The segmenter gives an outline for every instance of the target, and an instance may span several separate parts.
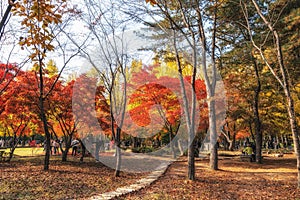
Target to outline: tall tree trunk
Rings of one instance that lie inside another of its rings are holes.
[[[47,118],[45,113],[44,102],[45,101],[44,96],[44,87],[43,76],[42,59],[39,59],[39,82],[39,87],[40,91],[39,102],[40,114],[43,125],[44,130],[46,138],[46,150],[44,164],[44,170],[49,170],[50,156],[50,144],[51,136],[48,127]]]
[[[233,130],[232,147],[232,151],[231,149],[232,152],[235,148],[236,150],[236,136],[237,132],[236,128],[236,124],[234,121]]]
[[[282,51],[282,47],[280,42],[280,38],[277,31],[271,23],[265,17],[262,12],[255,0],[252,0],[253,5],[254,5],[257,12],[274,37],[275,39],[274,46],[275,44],[276,50],[278,63],[281,77],[277,75],[272,66],[270,65],[265,57],[263,52],[261,48],[257,46],[252,37],[251,39],[253,46],[257,49],[273,75],[283,88],[286,97],[287,105],[287,109],[289,117],[291,129],[292,130],[294,146],[294,150],[296,155],[297,160],[298,180],[298,188],[300,188],[300,152],[299,137],[299,133],[296,116],[294,107],[294,103],[293,99],[291,95],[290,85],[290,81],[288,73],[284,63]],[[249,27],[249,23],[247,20],[248,24],[249,33],[251,36],[251,31]]]
[[[195,178],[195,147],[194,143],[195,129],[194,125],[195,113],[196,100],[195,89],[195,81],[194,77],[196,76],[196,64],[194,63],[193,65],[193,69],[192,90],[192,101],[190,106],[192,110],[189,110],[189,104],[187,94],[185,87],[182,68],[180,60],[179,53],[177,48],[175,31],[174,30],[173,41],[173,45],[175,52],[176,63],[178,68],[178,74],[180,82],[182,98],[183,100],[186,123],[187,128],[188,132],[188,179],[190,180],[194,180]],[[195,40],[193,40],[194,44],[193,45],[193,63],[196,62],[195,55],[196,57]]]
[[[96,138],[95,145],[95,157],[96,161],[99,161],[99,156],[101,145],[101,143],[100,138]]]
[[[66,146],[65,150],[62,151],[62,162],[66,162],[67,160],[67,156],[70,148],[69,147],[67,148]]]
[[[256,81],[257,81],[257,85],[255,89],[254,101],[253,105],[254,119],[255,129],[256,141],[255,139],[256,145],[256,150],[255,148],[256,154],[256,162],[261,164],[262,162],[262,139],[261,123],[259,113],[259,97],[261,90],[261,85],[259,71],[258,67],[253,55],[252,56],[251,54],[254,65]]]
[[[218,1],[216,0],[213,7],[213,20],[211,44],[212,45],[211,50],[211,63],[212,67],[211,72],[212,74],[210,78],[209,71],[207,61],[206,63],[208,49],[207,45],[207,41],[205,32],[205,28],[200,8],[199,6],[196,10],[198,19],[198,27],[200,34],[200,45],[202,48],[202,69],[205,83],[207,92],[207,96],[209,115],[209,123],[210,145],[210,161],[209,165],[211,169],[216,170],[218,169],[217,138],[216,121],[215,98],[215,93],[217,78],[217,70],[215,61],[216,61],[215,55],[216,43],[217,18],[217,11]]]
[[[86,148],[83,141],[81,140],[79,140],[81,148],[81,153],[80,162],[83,162],[83,160],[85,156],[86,152]]]
[[[216,124],[215,105],[215,100],[210,100],[208,101],[209,117],[209,123],[210,141],[210,162],[209,164],[211,169],[216,170],[218,169],[218,161],[217,136]]]
[[[17,138],[16,139],[16,134],[14,134],[14,136],[13,141],[14,141],[10,148],[9,156],[6,161],[9,162],[10,162],[13,157],[13,154],[16,148],[19,141],[18,139],[17,142],[15,142]]]
[[[71,143],[72,137],[68,137],[68,138],[65,145],[65,149],[64,151],[61,147],[62,155],[62,162],[66,162],[67,161],[67,157],[69,150],[71,147]]]
[[[170,124],[169,129],[169,143],[173,158],[175,159],[176,158],[176,154],[174,146],[175,145],[173,141],[172,142],[173,136],[172,126]]]
[[[40,105],[42,120],[44,128],[46,139],[46,150],[44,164],[44,170],[49,170],[50,156],[50,147],[51,149],[50,144],[51,136],[48,129],[47,120],[44,109],[44,103],[43,98],[40,98]]]
[[[190,133],[188,137],[189,137],[188,140],[189,147],[188,148],[188,179],[190,180],[194,180],[195,178],[195,148],[194,141],[195,143],[194,138],[194,130],[190,130],[189,133]]]
[[[177,142],[180,153],[180,155],[184,155],[184,151],[182,146],[181,143],[181,139],[178,139]]]
[[[255,134],[253,132],[252,125],[252,121],[249,121],[249,125],[251,138],[256,144]],[[248,137],[248,139],[249,139],[249,138]]]
[[[288,104],[288,111],[290,122],[291,127],[293,136],[294,148],[295,153],[297,158],[297,162],[298,178],[298,188],[300,188],[300,150],[299,139],[299,135],[296,117],[294,107],[294,103],[292,98],[288,87],[284,89],[286,90],[285,91]]]
[[[116,133],[115,144],[116,142],[116,165],[115,176],[118,177],[120,176],[121,162],[121,150],[120,145],[121,141],[120,143],[121,128],[118,127]]]
[[[41,112],[43,124],[46,137],[46,151],[44,163],[44,170],[49,170],[50,156],[50,141],[51,139],[50,134],[48,130],[47,120],[46,116],[44,112],[44,106],[41,106]],[[42,100],[41,99],[40,104],[44,104]]]

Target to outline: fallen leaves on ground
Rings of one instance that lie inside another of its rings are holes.
[[[187,165],[186,158],[182,158],[178,161],[173,163],[163,176],[150,186],[137,192],[126,195],[117,199],[135,199],[164,200],[203,199],[220,199],[224,200],[245,199],[300,199],[300,191],[297,187],[297,177],[296,160],[294,156],[288,155],[282,158],[268,157],[264,158],[263,164],[240,162],[239,157],[227,158],[223,157],[219,162],[219,171],[210,170],[208,167],[209,161],[206,159],[196,159],[196,181],[187,181]]]
[[[26,158],[15,160],[10,163],[0,163],[0,199],[49,199],[53,200],[74,199],[85,199],[91,196],[114,190],[120,187],[131,184],[147,174],[143,173],[129,173],[121,172],[121,177],[114,177],[114,170],[107,167],[100,163],[95,163],[94,160],[87,158],[84,163],[80,163],[78,159],[70,158],[73,161],[63,162],[57,159],[51,160],[49,171],[43,171],[43,157],[37,158]]]

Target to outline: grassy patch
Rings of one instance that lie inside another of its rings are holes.
[[[38,147],[34,148],[30,147],[23,147],[19,148],[16,148],[14,152],[15,155],[20,156],[33,156],[44,155],[44,152],[42,147]]]

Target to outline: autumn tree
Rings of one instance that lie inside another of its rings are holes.
[[[32,130],[33,124],[37,122],[38,115],[33,111],[37,109],[34,106],[35,101],[34,97],[34,93],[36,90],[35,85],[32,85],[32,81],[34,81],[35,76],[28,76],[33,74],[30,72],[20,72],[13,82],[9,86],[6,92],[1,96],[7,99],[6,103],[5,101],[4,112],[0,115],[1,119],[2,125],[4,125],[12,139],[10,146],[10,155],[8,161],[10,161],[13,155],[15,149],[19,143],[21,138],[26,135],[29,135]],[[18,95],[14,94],[18,93]],[[33,95],[33,97],[29,95]]]
[[[251,41],[253,46],[259,54],[264,63],[278,82],[282,88],[284,92],[286,98],[287,110],[289,117],[291,129],[293,136],[294,148],[297,158],[298,180],[298,187],[300,187],[300,157],[299,134],[298,125],[294,105],[294,101],[293,97],[291,93],[292,84],[291,79],[288,72],[288,64],[285,60],[283,52],[282,41],[279,29],[277,26],[277,22],[282,18],[282,13],[286,7],[289,3],[296,4],[296,1],[288,2],[286,1],[270,3],[272,9],[267,12],[263,12],[265,5],[260,5],[260,3],[254,0],[251,1],[251,2],[256,14],[260,17],[259,19],[262,25],[268,29],[268,33],[261,32],[257,32],[264,38],[263,41],[258,41],[254,39],[254,36],[253,29],[250,25],[250,18],[248,6],[244,2],[240,1],[241,8],[247,23],[247,30],[250,36]],[[270,40],[271,45],[267,50],[271,51],[274,57],[274,60],[267,57],[265,52],[267,51],[262,48],[267,46],[269,44],[265,42]],[[268,18],[268,16],[272,16],[275,15],[275,18]],[[272,40],[269,38],[272,37]]]
[[[64,131],[65,138],[68,138],[68,143],[71,142],[72,136],[75,136],[73,131],[75,131],[76,136],[89,151],[95,156],[96,160],[99,160],[99,151],[91,152],[94,141],[87,141],[92,136],[98,138],[105,135],[109,135],[110,125],[110,117],[109,106],[105,97],[104,87],[98,84],[96,78],[88,76],[87,74],[82,74],[74,80],[68,83],[64,90],[68,93],[67,101],[65,102],[67,106],[65,109],[62,103],[61,105],[63,109],[59,108],[59,113],[68,117],[63,117],[59,116],[60,126],[63,126],[60,130]],[[70,144],[68,144],[70,148]]]
[[[175,75],[171,73],[169,74],[165,72],[168,71],[168,67],[162,70],[166,73],[160,74],[161,67],[159,64],[154,66],[145,66],[137,72],[133,73],[130,83],[130,86],[136,84],[135,91],[130,97],[129,105],[130,109],[130,115],[136,123],[143,127],[148,126],[151,122],[151,128],[155,128],[156,132],[148,133],[148,137],[153,137],[153,134],[159,134],[158,129],[166,129],[169,136],[169,145],[175,159],[176,155],[175,144],[177,140],[179,147],[180,145],[179,140],[184,137],[177,135],[183,119],[182,120],[183,111],[181,107],[183,99],[177,94],[180,94],[180,83],[177,77],[171,77]],[[203,126],[206,116],[204,115],[205,103],[203,100],[206,98],[206,94],[204,81],[197,79],[195,84],[197,89],[196,92],[197,99],[201,112],[201,117],[197,132],[204,128]],[[186,84],[190,83],[192,77],[188,76],[184,76]],[[170,66],[171,68],[171,61],[176,68],[176,62],[174,56],[172,60],[168,60]],[[161,60],[161,65],[166,61],[163,57]],[[187,88],[186,91],[190,91]]]
[[[148,70],[144,68],[137,72],[132,74],[132,76],[129,87],[135,84],[138,85],[132,88],[136,88],[134,93],[131,94],[128,106],[129,106],[129,112],[132,119],[139,127],[147,126],[152,122],[152,128],[156,132],[151,134],[157,134],[162,125],[168,132],[169,138],[169,144],[171,148],[173,155],[173,159],[177,156],[174,147],[174,143],[172,140],[176,135],[179,129],[181,122],[181,110],[179,101],[177,96],[172,92],[171,88],[166,87],[166,82],[173,82],[173,86],[178,85],[178,79],[173,78],[169,77],[164,77],[156,78],[154,73],[155,69],[148,68]],[[154,136],[148,133],[148,138]],[[139,85],[144,82],[146,84]],[[158,127],[153,127],[155,125]]]
[[[95,1],[90,1],[85,3],[87,13],[81,17],[83,21],[88,27],[90,31],[89,34],[96,40],[92,42],[93,51],[83,50],[83,55],[96,71],[101,83],[104,87],[107,93],[110,110],[110,117],[111,137],[115,143],[116,147],[116,171],[115,175],[119,176],[121,164],[121,151],[120,147],[121,141],[121,133],[124,120],[126,104],[127,104],[127,98],[126,89],[127,85],[126,70],[129,58],[129,57],[126,51],[127,45],[124,38],[125,25],[120,17],[116,14],[118,11],[115,6],[115,5],[110,2],[106,5],[100,3]]]
[[[71,147],[71,141],[74,136],[76,132],[76,124],[73,118],[72,109],[72,88],[74,81],[72,81],[64,85],[60,82],[56,83],[56,86],[51,95],[47,100],[48,110],[48,121],[49,127],[51,131],[55,135],[58,140],[59,137],[63,138],[65,148],[61,148],[62,154],[62,161],[67,161],[67,157],[69,150]]]
[[[140,5],[135,8],[140,12],[130,13],[131,17],[144,22],[151,27],[153,27],[160,31],[160,37],[168,38],[167,40],[177,58],[177,64],[178,76],[181,84],[188,134],[189,132],[188,169],[188,178],[194,180],[195,169],[194,168],[194,146],[196,107],[196,95],[192,93],[190,97],[186,96],[184,88],[182,69],[182,64],[179,59],[181,55],[186,56],[190,62],[192,67],[191,89],[196,92],[195,83],[197,74],[201,74],[205,81],[209,114],[210,151],[210,167],[214,169],[218,169],[217,162],[217,148],[216,144],[218,132],[217,131],[217,117],[220,113],[216,114],[216,101],[215,96],[218,92],[215,90],[219,88],[219,82],[217,81],[216,48],[216,37],[217,10],[220,5],[217,1],[207,1],[203,2],[197,1],[189,2],[191,1],[164,1],[159,0],[150,2],[155,6]],[[145,20],[139,15],[143,12],[143,8],[146,16],[150,16],[150,20]],[[205,26],[206,22],[210,21],[210,26]]]
[[[19,43],[23,48],[26,46],[31,46],[32,48],[31,54],[29,57],[33,64],[33,68],[35,68],[37,72],[39,93],[39,103],[38,103],[40,112],[39,114],[40,118],[43,123],[44,130],[46,138],[46,152],[45,157],[44,170],[49,170],[50,146],[50,140],[51,136],[48,127],[48,121],[46,116],[45,107],[45,101],[52,90],[52,86],[49,91],[45,91],[45,85],[44,74],[46,54],[50,51],[54,51],[54,47],[51,43],[55,35],[50,29],[50,25],[58,24],[62,22],[61,20],[63,11],[63,5],[67,2],[64,0],[58,0],[54,2],[49,0],[35,1],[27,1],[25,0],[16,2],[13,9],[14,14],[20,16],[22,19],[22,24],[26,29],[27,33],[21,38]]]
[[[8,88],[10,84],[14,82],[14,78],[19,74],[17,73],[21,70],[14,64],[8,64],[0,63],[0,94],[2,98],[1,97],[0,104],[0,115],[4,109],[4,107],[3,107],[6,103],[6,102],[11,95],[5,95],[5,98],[3,95]]]

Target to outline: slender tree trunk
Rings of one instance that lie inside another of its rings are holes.
[[[261,123],[259,113],[259,97],[261,90],[261,85],[259,71],[256,61],[254,59],[253,55],[251,55],[254,64],[255,74],[257,82],[257,85],[255,91],[253,107],[254,117],[255,130],[256,140],[255,139],[256,145],[256,162],[261,164],[262,162],[262,138]]]
[[[66,162],[67,160],[67,156],[70,148],[67,148],[66,146],[65,150],[62,151],[62,162]]]
[[[189,104],[185,87],[183,76],[182,68],[176,42],[175,32],[174,30],[173,41],[173,46],[175,51],[176,61],[178,69],[178,74],[180,82],[182,98],[183,100],[185,114],[187,130],[188,130],[188,179],[190,180],[194,180],[195,178],[195,157],[194,136],[194,124],[193,119],[195,119],[195,103],[196,105],[195,96],[194,82],[193,80],[192,87],[193,90],[192,95],[191,110],[189,110]],[[196,66],[194,63],[193,76],[196,76],[195,72],[196,68]],[[195,47],[193,50],[193,57],[196,56]],[[194,62],[196,62],[195,58],[194,57]]]
[[[233,151],[233,145],[234,147],[233,142],[231,139],[229,143],[227,150],[226,148],[225,150]],[[226,142],[228,141],[226,140],[225,140]]]
[[[294,103],[290,90],[290,84],[288,75],[287,70],[284,65],[282,51],[280,40],[279,36],[276,30],[270,28],[269,26],[270,29],[273,33],[275,37],[276,43],[277,53],[277,57],[279,64],[282,77],[283,81],[283,86],[284,92],[286,96],[286,100],[288,105],[287,108],[289,116],[292,133],[293,135],[294,149],[297,159],[298,180],[298,188],[300,188],[300,154],[299,135],[299,131],[294,107]]]
[[[44,164],[44,170],[49,170],[50,156],[50,142],[51,138],[48,128],[46,116],[44,112],[43,100],[40,100],[41,110],[42,120],[43,124],[46,137],[46,150]],[[42,99],[41,97],[40,99]]]
[[[236,135],[237,133],[236,128],[236,124],[234,121],[233,130],[233,136],[232,141],[233,147],[232,152],[235,148],[236,150]]]
[[[17,143],[12,145],[10,148],[9,156],[6,161],[9,162],[12,160],[13,156],[13,154],[17,146],[18,141]],[[16,137],[14,137],[14,142],[16,139]]]
[[[118,177],[120,176],[121,162],[121,153],[120,142],[121,128],[118,127],[116,133],[116,137],[115,141],[116,145],[116,160],[117,158],[116,165],[115,176]]]
[[[27,125],[26,125],[21,132],[21,134],[18,138],[17,135],[17,133],[14,133],[13,142],[13,144],[10,148],[9,156],[7,160],[5,161],[10,162],[13,157],[14,152],[22,136],[22,133]]]
[[[172,155],[174,159],[176,158],[176,154],[174,146],[174,142],[172,141],[173,137],[173,134],[172,127],[170,124],[169,129],[169,137],[170,143],[169,141],[171,152],[172,150]]]
[[[194,130],[191,130],[189,131],[190,135],[189,133],[188,144],[189,144],[188,151],[188,179],[190,180],[194,180],[195,178],[195,148],[194,141],[195,143],[194,138]]]
[[[40,91],[39,98],[39,105],[41,120],[42,121],[45,134],[46,138],[46,150],[44,164],[44,170],[49,170],[50,156],[50,144],[51,136],[48,127],[47,118],[45,113],[44,102],[45,102],[44,95],[44,89],[43,70],[43,62],[41,58],[39,58],[39,93]]]
[[[255,136],[253,132],[252,125],[252,121],[249,121],[250,134],[253,141],[256,141]]]
[[[81,147],[81,153],[80,162],[83,162],[83,160],[85,156],[86,152],[86,148],[82,140],[79,140]]]
[[[227,150],[233,151],[235,142],[235,136],[233,136],[233,139],[230,139],[231,133],[229,130],[228,122],[226,122],[226,123],[222,128],[221,133],[223,134],[224,138],[224,140],[223,140],[225,144],[224,146],[226,151]],[[228,130],[226,131],[224,127],[226,125]],[[235,128],[235,123],[234,125],[234,130]],[[235,131],[236,130],[232,131],[235,132]],[[234,138],[234,142],[233,140]]]
[[[62,155],[62,162],[66,162],[67,161],[67,157],[69,150],[71,147],[71,143],[72,137],[68,137],[68,138],[65,145],[65,149],[64,151],[61,147]]]
[[[209,114],[209,118],[210,124],[209,122],[210,138],[210,162],[209,164],[211,169],[216,170],[218,169],[218,158],[217,139],[216,123],[215,106],[215,100],[209,100],[208,103]]]
[[[180,155],[184,155],[184,151],[181,144],[181,139],[178,139],[177,144],[178,142],[178,146],[180,153]]]
[[[137,148],[137,138],[136,137],[132,137],[132,140],[133,146],[131,147],[136,148]]]
[[[290,120],[290,123],[293,135],[294,149],[297,159],[298,180],[298,188],[300,188],[300,150],[299,139],[299,135],[297,123],[294,107],[294,103],[289,91],[289,88],[286,88],[285,91],[288,104],[288,112]]]
[[[10,12],[13,6],[13,3],[17,0],[11,0],[11,2],[9,1],[8,0],[9,4],[10,5],[8,5],[6,10],[1,20],[0,25],[0,42],[4,33],[4,29],[6,24],[9,17]]]
[[[281,77],[278,76],[272,67],[266,59],[261,48],[256,45],[252,37],[252,39],[251,39],[253,46],[257,49],[273,75],[283,88],[286,97],[287,105],[287,109],[289,117],[291,129],[293,135],[294,149],[296,156],[297,160],[298,180],[298,188],[300,188],[300,155],[299,134],[299,130],[298,128],[296,116],[294,108],[294,103],[293,99],[291,95],[290,85],[290,81],[287,70],[284,63],[280,38],[277,31],[271,23],[265,17],[262,12],[255,0],[252,0],[253,5],[254,5],[257,12],[274,37],[275,41],[274,44],[276,48],[277,58],[278,63]],[[251,31],[248,22],[248,30],[250,35],[251,35]]]
[[[101,145],[100,147],[100,142],[98,138],[96,138],[95,147],[95,157],[96,161],[99,161],[99,156]]]

